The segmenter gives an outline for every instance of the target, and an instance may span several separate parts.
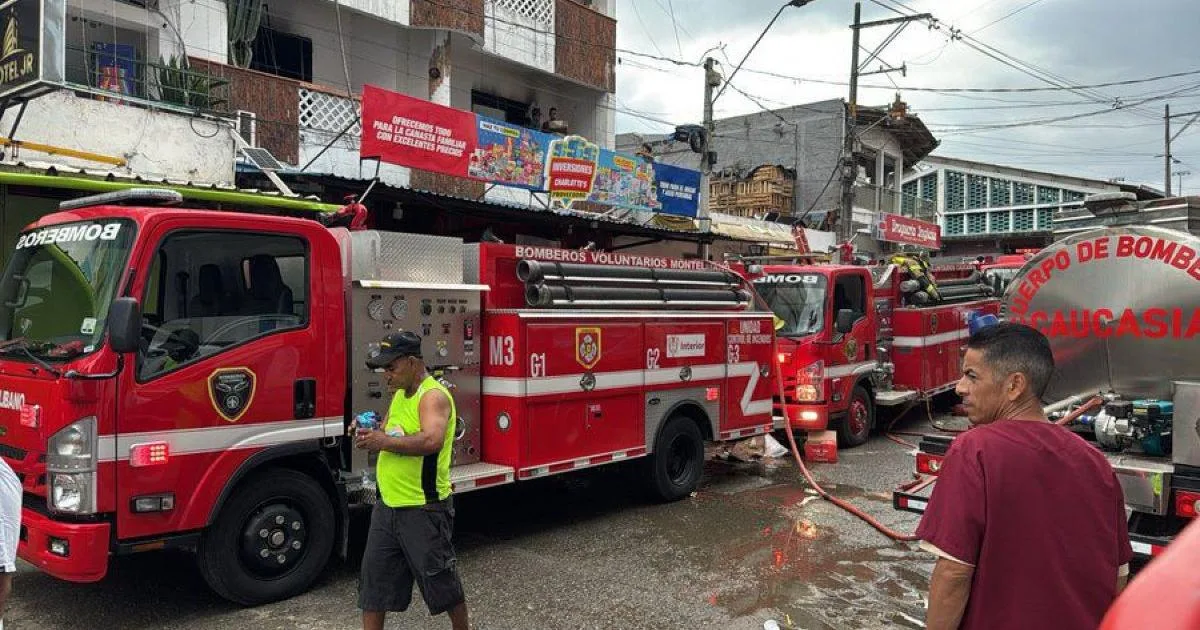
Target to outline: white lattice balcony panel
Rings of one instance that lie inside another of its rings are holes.
[[[547,27],[553,27],[555,19],[554,0],[491,0],[494,5],[502,8]]]
[[[299,88],[299,124],[301,128],[337,133],[341,132],[354,123],[346,133],[348,136],[357,137],[361,135],[361,122],[355,122],[360,110],[358,101],[304,88]]]

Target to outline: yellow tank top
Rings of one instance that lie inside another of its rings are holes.
[[[451,493],[449,473],[457,418],[454,400],[447,388],[431,376],[427,376],[412,397],[406,396],[403,390],[396,392],[390,405],[385,432],[392,432],[401,429],[405,435],[414,435],[420,432],[419,406],[422,396],[433,390],[441,391],[450,402],[450,414],[442,447],[438,452],[424,457],[399,454],[385,451],[379,453],[377,464],[377,482],[384,504],[390,507],[408,507],[425,505],[446,499]]]

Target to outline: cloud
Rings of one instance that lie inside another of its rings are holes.
[[[994,58],[1008,55],[1072,85],[1102,83],[1199,69],[1193,30],[1200,21],[1200,4],[1190,0],[1144,0],[1133,10],[1128,2],[1112,0],[972,0],[880,0],[935,15],[943,28],[931,31],[924,23],[912,23],[883,51],[882,60],[894,66],[906,65],[906,76],[895,73],[862,77],[858,102],[877,106],[890,102],[897,92],[942,141],[938,154],[1104,179],[1115,177],[1162,187],[1163,104],[1170,102],[1173,112],[1200,111],[1200,75],[1095,90],[957,94],[904,90],[919,87],[1029,88],[1049,85]],[[843,83],[849,75],[853,3],[846,0],[816,0],[806,7],[786,9],[732,82],[770,108],[848,96],[848,87],[766,76],[754,70]],[[726,77],[782,3],[764,0],[617,0],[619,48],[698,63],[709,48]],[[617,114],[617,131],[664,132],[671,126],[642,118],[641,114],[672,124],[700,122],[702,114],[703,70],[618,52],[617,99],[623,112]],[[1184,191],[1200,193],[1200,120],[1174,142],[1175,170],[1193,171],[1183,179]],[[730,88],[715,103],[716,117],[750,113],[761,108]],[[889,27],[863,29],[863,45],[871,50],[891,32]],[[898,17],[876,3],[864,1],[863,21]],[[1104,110],[1108,113],[997,130],[984,127],[1045,120]],[[988,46],[947,40],[948,26],[960,28]],[[1179,89],[1181,94],[1136,108],[1112,108]],[[1171,124],[1178,130],[1187,120],[1176,118]]]

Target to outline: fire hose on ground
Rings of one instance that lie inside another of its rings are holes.
[[[919,540],[915,535],[898,533],[884,525],[852,504],[830,494],[819,485],[810,472],[801,458],[791,425],[789,410],[790,404],[785,396],[781,371],[775,370],[778,390],[780,394],[785,422],[785,432],[788,438],[791,452],[799,468],[809,484],[821,497],[864,521],[888,537],[896,541],[909,542]]]

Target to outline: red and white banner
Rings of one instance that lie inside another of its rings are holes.
[[[898,215],[886,213],[881,213],[878,225],[878,240],[906,244],[936,250],[941,248],[941,231],[938,225]]]
[[[439,105],[402,94],[365,84],[362,103],[363,129],[361,143],[361,155],[365,158],[377,158],[389,163],[441,173],[462,176],[467,174],[469,161],[476,146],[477,116],[473,113]]]

